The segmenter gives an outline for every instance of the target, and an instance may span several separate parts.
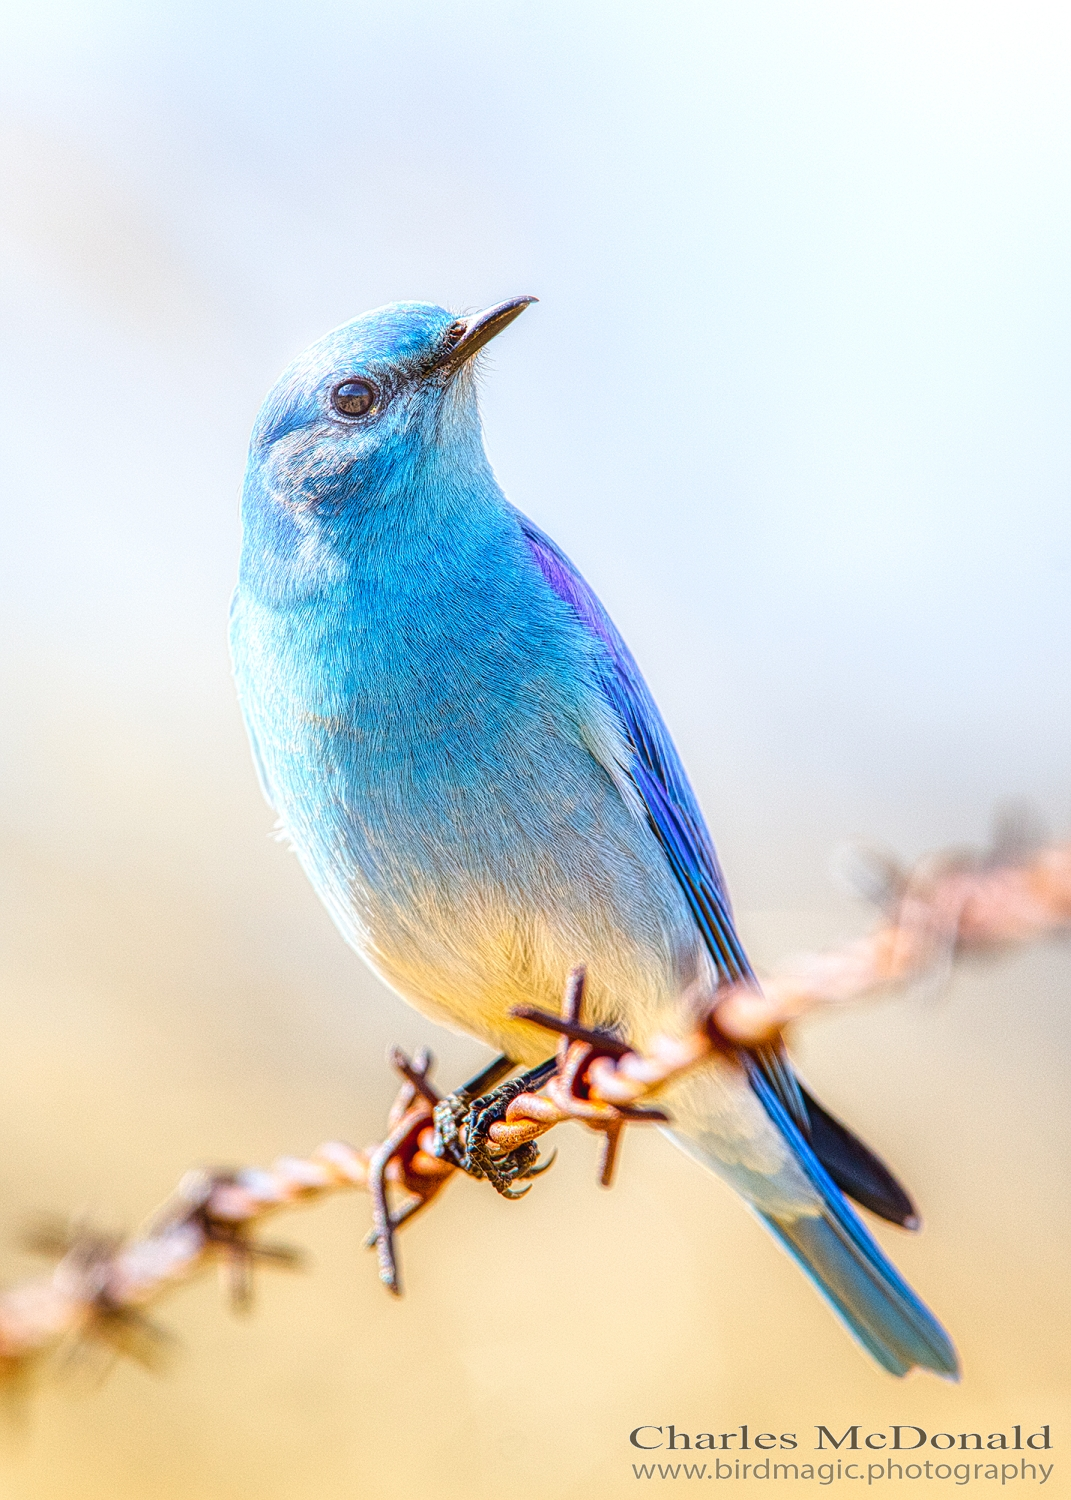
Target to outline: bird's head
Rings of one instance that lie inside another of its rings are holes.
[[[280,599],[310,596],[340,580],[357,557],[366,556],[376,534],[389,537],[400,526],[432,526],[435,513],[475,490],[496,490],[483,448],[473,375],[473,357],[536,299],[521,295],[466,318],[424,303],[395,303],[368,313],[329,333],[304,352],[284,372],[264,402],[253,430],[243,496],[243,585]]]
[[[429,460],[458,464],[482,449],[472,370],[472,358],[536,299],[522,295],[465,318],[427,303],[397,303],[369,312],[322,337],[288,367],[264,402],[253,430],[249,471],[285,506],[330,507],[356,500],[367,508],[386,498],[400,486],[408,489],[422,481]]]

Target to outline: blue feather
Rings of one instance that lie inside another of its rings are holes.
[[[960,1371],[955,1350],[945,1331],[888,1260],[818,1160],[809,1144],[760,1071],[752,1076],[752,1085],[820,1196],[824,1211],[821,1217],[801,1217],[787,1221],[766,1213],[761,1215],[868,1350],[891,1372],[900,1376],[917,1365],[956,1379]]]

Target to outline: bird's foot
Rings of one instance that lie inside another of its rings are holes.
[[[431,1055],[424,1050],[411,1060],[394,1048],[390,1060],[404,1081],[389,1114],[387,1137],[369,1152],[367,1185],[372,1199],[373,1225],[365,1244],[377,1251],[381,1281],[397,1296],[400,1290],[394,1233],[431,1202],[456,1168],[474,1177],[486,1177],[505,1197],[523,1196],[512,1187],[520,1178],[536,1176],[542,1169],[535,1146],[525,1142],[520,1148],[495,1151],[487,1143],[487,1129],[497,1119],[502,1119],[510,1101],[537,1080],[541,1083],[554,1069],[553,1062],[498,1089],[493,1088],[515,1066],[509,1057],[499,1057],[461,1089],[444,1099],[430,1081]],[[409,1196],[393,1207],[387,1189],[401,1189]]]
[[[485,1178],[505,1198],[519,1198],[526,1194],[532,1184],[519,1188],[514,1184],[539,1175],[551,1165],[553,1157],[542,1163],[534,1141],[526,1141],[507,1152],[495,1146],[490,1133],[492,1126],[505,1120],[508,1107],[518,1097],[541,1087],[554,1073],[557,1063],[551,1060],[487,1092],[482,1092],[510,1067],[509,1058],[502,1057],[462,1089],[441,1100],[434,1108],[435,1134],[435,1154],[475,1178]]]

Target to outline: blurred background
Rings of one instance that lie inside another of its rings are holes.
[[[381,302],[411,297],[469,310],[524,291],[542,300],[494,349],[483,386],[487,444],[508,495],[566,547],[603,597],[643,666],[706,806],[752,952],[762,965],[863,930],[869,918],[831,879],[831,851],[854,835],[905,854],[984,838],[996,803],[1023,798],[1063,836],[1071,813],[1069,405],[1071,390],[1071,99],[1067,9],[1032,3],[516,3],[278,4],[7,0],[0,15],[2,258],[3,994],[0,1016],[0,1281],[36,1271],[18,1239],[36,1210],[71,1211],[130,1230],[193,1163],[260,1163],[329,1138],[376,1139],[392,1092],[384,1048],[430,1042],[451,1085],[486,1055],[409,1012],[342,944],[260,801],[230,681],[225,635],[245,445],[261,397],[288,359],[323,331]],[[401,1243],[408,1296],[390,1304],[361,1245],[368,1202],[347,1197],[280,1222],[276,1234],[311,1250],[311,1275],[266,1275],[252,1320],[231,1319],[208,1280],[160,1308],[182,1347],[168,1376],[94,1366],[44,1391],[0,1458],[0,1492],[14,1500],[340,1500],[344,1497],[615,1497],[632,1482],[627,1432],[641,1422],[699,1430],[903,1422],[954,1432],[1058,1424],[1067,1408],[1067,951],[1052,946],[958,974],[948,992],[812,1021],[794,1039],[799,1062],[820,1096],[890,1159],[920,1198],[924,1233],[878,1235],[958,1339],[967,1374],[958,1389],[921,1376],[899,1385],[870,1364],[739,1201],[652,1134],[631,1133],[613,1192],[595,1188],[595,1139],[561,1130],[559,1163],[522,1205],[463,1181]]]

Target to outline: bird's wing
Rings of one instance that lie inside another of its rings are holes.
[[[555,543],[518,512],[518,521],[533,558],[548,585],[603,648],[596,655],[601,690],[620,727],[628,755],[624,771],[685,895],[722,983],[757,982],[735,930],[729,899],[710,835],[671,738],[634,659],[594,592]],[[801,1088],[782,1043],[736,1050],[760,1098],[777,1122],[782,1109],[793,1123],[792,1140],[807,1143],[806,1157],[812,1151],[841,1189],[884,1219],[916,1228],[918,1217],[910,1198],[880,1159]]]
[[[521,528],[535,563],[552,591],[573,610],[579,621],[603,648],[597,655],[599,685],[622,730],[629,753],[628,771],[648,819],[686,896],[722,982],[753,980],[753,974],[735,930],[728,894],[707,827],[673,742],[634,659],[595,593],[556,544],[518,512]]]
[[[673,743],[634,658],[592,589],[557,545],[525,517],[517,513],[521,529],[535,562],[551,590],[574,611],[579,621],[604,649],[597,653],[599,685],[621,727],[631,757],[627,769],[648,820],[685,895],[722,983],[757,982],[736,931],[724,880],[707,827]],[[782,1046],[773,1046],[741,1051],[741,1059],[750,1072],[759,1071],[789,1113],[805,1132],[808,1128],[806,1108],[793,1071]]]

